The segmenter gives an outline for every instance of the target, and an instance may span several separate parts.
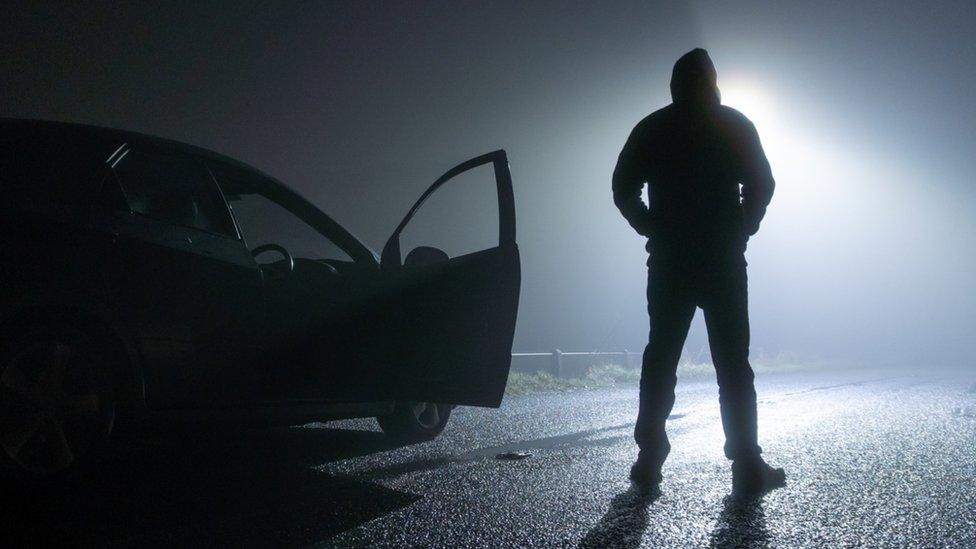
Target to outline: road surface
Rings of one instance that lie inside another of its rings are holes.
[[[673,448],[660,498],[650,502],[632,493],[625,475],[636,452],[631,435],[637,400],[636,387],[508,397],[500,410],[457,408],[445,433],[434,442],[398,448],[387,443],[370,419],[265,431],[174,436],[123,443],[97,475],[24,491],[8,490],[1,521],[8,540],[96,545],[388,547],[525,547],[733,547],[976,546],[976,377],[865,371],[766,374],[757,380],[760,402],[760,441],[770,462],[787,470],[789,485],[754,503],[729,498],[730,470],[724,456],[714,380],[682,381],[670,427]],[[524,460],[498,460],[495,455],[512,450],[532,453]]]

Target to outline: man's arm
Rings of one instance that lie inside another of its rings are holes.
[[[774,192],[775,184],[768,161],[762,147],[758,133],[750,121],[747,125],[744,139],[743,156],[744,167],[741,181],[742,187],[741,192],[744,221],[744,229],[749,236],[754,235],[758,230]]]
[[[614,203],[631,226],[640,234],[644,236],[650,236],[651,230],[651,217],[648,206],[643,202],[642,197],[643,186],[647,181],[646,161],[642,155],[647,153],[641,150],[639,129],[639,125],[631,133],[619,156],[612,178],[612,187]]]

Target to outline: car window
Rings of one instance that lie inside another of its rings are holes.
[[[113,166],[129,207],[132,211],[172,224],[199,229],[236,238],[236,232],[223,198],[206,166],[189,156],[175,153],[166,153],[132,148]]]
[[[401,235],[401,249],[404,257],[415,248],[422,246],[438,248],[450,257],[457,257],[496,247],[499,241],[499,215],[497,190],[494,167],[490,163],[469,170],[457,175],[428,198],[405,227]]]
[[[276,244],[285,247],[295,259],[352,261],[349,255],[332,240],[280,203],[274,196],[275,183],[258,175],[236,167],[211,164],[211,169],[221,186],[242,234],[249,248],[253,249],[266,244]]]

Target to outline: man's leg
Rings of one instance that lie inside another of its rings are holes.
[[[747,279],[745,261],[725,265],[706,275],[706,283],[703,292],[702,306],[708,334],[709,344],[719,386],[721,415],[726,441],[724,449],[727,457],[733,460],[756,457],[762,452],[757,442],[757,416],[756,393],[754,387],[754,374],[748,359],[750,333],[749,329]]]
[[[753,371],[748,361],[749,335],[747,284],[745,260],[721,267],[707,274],[702,303],[709,337],[709,343],[719,385],[722,422],[726,437],[725,454],[732,461],[733,492],[742,495],[754,495],[785,485],[785,473],[783,469],[770,467],[760,456],[762,451],[757,442],[757,410]]]
[[[653,264],[649,269],[647,296],[650,325],[649,340],[644,352],[640,385],[640,400],[638,417],[635,428],[635,439],[641,451],[633,471],[641,472],[655,484],[661,482],[660,470],[670,450],[670,446],[665,430],[665,422],[672,409],[675,400],[676,370],[682,350],[696,307],[688,288],[689,281],[682,275],[681,270],[666,264]]]

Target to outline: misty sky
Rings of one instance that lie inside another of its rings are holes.
[[[766,221],[749,248],[753,357],[785,355],[807,360],[970,365],[976,334],[976,106],[976,2],[953,3],[843,2],[579,3],[350,2],[346,3],[236,2],[157,7],[9,7],[0,21],[0,116],[48,118],[124,128],[190,142],[244,160],[293,186],[377,250],[427,184],[459,161],[498,148],[508,149],[515,183],[524,286],[515,350],[639,350],[646,341],[644,246],[611,204],[610,175],[626,135],[640,118],[669,102],[668,83],[673,61],[692,47],[707,47],[716,64],[724,101],[755,120],[779,184]],[[445,228],[426,235],[495,235],[492,196],[477,188],[466,198],[459,188],[445,199]],[[695,354],[706,342],[700,313],[687,343]]]

